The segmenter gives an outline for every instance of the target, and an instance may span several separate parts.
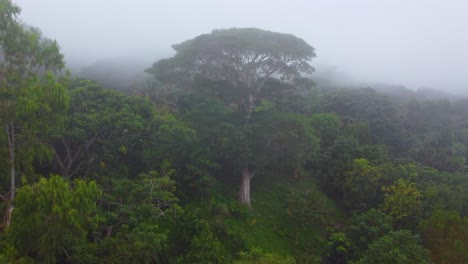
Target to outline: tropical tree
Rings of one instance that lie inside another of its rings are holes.
[[[351,243],[351,247],[353,250],[352,254],[354,258],[360,257],[365,251],[369,245],[380,237],[388,233],[393,230],[393,219],[389,216],[382,212],[373,208],[369,210],[362,213],[353,215],[350,220],[349,225],[346,229],[346,235]]]
[[[35,157],[44,158],[50,156],[51,152],[40,140],[50,135],[52,126],[67,107],[67,98],[65,88],[50,75],[43,77],[37,77],[49,71],[60,71],[64,66],[63,57],[56,42],[43,37],[38,29],[24,25],[17,17],[21,9],[9,0],[0,0],[0,7],[0,123],[3,128],[1,136],[6,138],[6,146],[8,150],[10,185],[9,196],[3,198],[7,205],[4,220],[4,225],[9,225],[16,191],[16,177],[21,164],[27,168]],[[19,160],[18,154],[23,155]]]
[[[383,210],[387,213],[394,218],[397,224],[408,224],[412,225],[417,222],[417,218],[421,212],[422,206],[422,192],[417,188],[416,184],[407,180],[399,179],[390,186],[386,186],[382,187],[382,188],[385,193],[384,195]]]
[[[377,263],[384,264],[408,264],[415,263],[428,264],[432,263],[429,256],[429,251],[421,245],[419,236],[411,234],[411,231],[405,230],[401,230],[397,231],[393,231],[381,237],[370,244],[368,249],[362,258],[355,262],[350,263],[359,264]]]
[[[228,262],[228,258],[227,254],[223,250],[223,246],[214,233],[210,229],[209,225],[204,221],[200,221],[196,227],[197,233],[191,240],[190,246],[186,255],[178,259],[178,263],[182,264],[187,263],[199,264],[206,263],[224,263]]]
[[[65,129],[53,144],[56,170],[64,177],[89,176],[90,171],[97,172],[98,170],[113,169],[127,170],[128,164],[133,162],[134,168],[141,167],[132,175],[136,175],[145,169],[142,165],[143,161],[143,144],[147,143],[150,132],[149,128],[154,116],[154,112],[150,103],[142,98],[128,97],[117,91],[103,88],[89,81],[78,81],[71,84],[70,94],[70,106],[64,123]]]
[[[13,221],[7,232],[7,237],[16,250],[23,256],[29,255],[43,263],[56,263],[58,256],[69,257],[69,250],[74,246],[85,241],[87,235],[97,227],[97,211],[96,200],[101,193],[96,183],[77,180],[71,183],[59,176],[53,175],[48,179],[42,178],[35,185],[26,185],[18,189],[17,205],[12,217]]]
[[[325,259],[324,258],[324,263],[331,264],[343,264],[348,263],[350,252],[351,245],[348,239],[344,233],[339,232],[337,233],[333,233],[327,242],[327,246],[328,252]]]
[[[205,34],[172,46],[177,53],[171,58],[161,60],[155,63],[147,72],[154,74],[159,80],[184,86],[194,87],[195,80],[218,84],[214,86],[216,92],[223,91],[223,95],[217,97],[244,115],[239,127],[240,131],[249,125],[254,108],[264,99],[268,80],[274,78],[290,83],[301,78],[301,74],[312,74],[313,69],[309,62],[315,55],[314,49],[303,40],[292,35],[278,33],[252,28],[233,28],[224,30],[215,30],[210,34]],[[242,203],[250,206],[250,181],[255,172],[252,168],[253,162],[247,158],[251,155],[242,155],[241,167],[242,175],[241,188],[239,198]],[[295,89],[295,85],[287,85],[275,93],[281,94]],[[248,141],[244,140],[243,144],[248,145]],[[218,94],[212,92],[212,97]],[[249,147],[245,147],[246,152]]]
[[[139,174],[135,179],[110,179],[102,185],[104,190],[100,205],[102,212],[103,225],[100,233],[94,234],[94,239],[101,242],[92,247],[82,245],[75,248],[76,262],[81,263],[88,263],[85,259],[97,256],[105,263],[161,263],[166,256],[167,244],[169,229],[175,228],[175,220],[184,212],[178,204],[179,200],[175,194],[176,190],[176,184],[172,177],[174,172],[169,163],[165,163],[162,170]]]
[[[362,158],[358,159],[354,159],[353,163],[350,169],[344,173],[345,175],[345,179],[343,183],[344,194],[349,207],[355,209],[367,209],[376,200],[379,189],[379,182],[382,177],[382,175],[378,167],[373,166],[367,159]]]
[[[468,218],[462,217],[455,211],[450,211],[436,210],[429,219],[425,220],[421,223],[422,235],[425,243],[431,251],[431,258],[436,263],[468,263]]]
[[[333,144],[333,143],[338,136],[342,125],[339,116],[331,113],[320,113],[312,116],[310,122],[313,127],[317,131],[320,138],[320,143],[321,151],[328,150]]]

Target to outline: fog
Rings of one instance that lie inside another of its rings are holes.
[[[325,0],[290,0],[286,1],[274,0],[242,0],[230,1],[208,0],[166,0],[13,0],[22,8],[21,19],[26,23],[40,28],[46,36],[58,40],[69,66],[75,68],[86,66],[100,60],[123,58],[138,62],[149,67],[156,59],[172,55],[171,45],[218,28],[253,27],[284,33],[290,33],[304,39],[316,49],[317,57],[313,62],[318,74],[335,68],[337,73],[362,83],[383,83],[405,86],[412,89],[430,87],[447,91],[467,91],[468,48],[468,1],[456,0],[437,1],[433,0],[355,0],[351,1]]]

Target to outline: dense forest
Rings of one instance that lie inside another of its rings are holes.
[[[57,42],[42,36],[40,29],[25,25],[17,18],[21,10],[9,0],[0,0],[0,185],[2,221],[0,236],[0,263],[338,263],[468,263],[468,99],[459,98],[443,99],[426,91],[415,92],[404,88],[392,91],[369,87],[351,88],[316,83],[311,62],[316,55],[313,47],[293,35],[248,28],[219,29],[172,46],[176,55],[148,65],[146,76],[126,87],[103,87],[96,82],[74,76],[67,71]]]

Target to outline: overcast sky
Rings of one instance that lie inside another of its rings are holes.
[[[171,54],[170,45],[189,39],[217,28],[252,27],[292,34],[304,39],[315,48],[318,56],[313,63],[319,72],[322,64],[332,66],[362,81],[381,82],[404,85],[410,88],[429,87],[452,90],[468,90],[468,1],[460,0],[315,0],[231,0],[75,0],[12,0],[22,8],[21,18],[24,22],[40,28],[46,36],[57,40],[61,46],[68,62],[86,64],[100,59],[114,57],[144,57],[149,61],[164,54]]]

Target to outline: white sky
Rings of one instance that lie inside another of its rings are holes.
[[[318,56],[315,60],[316,69],[320,72],[320,65],[331,65],[361,81],[386,82],[392,84],[402,84],[410,88],[431,87],[447,90],[468,90],[468,1],[460,0],[311,0],[269,0],[225,0],[63,0],[12,0],[22,8],[21,18],[24,22],[40,28],[46,36],[58,40],[69,62],[87,64],[103,58],[136,56],[145,58],[150,61],[164,54],[170,54],[170,45],[189,39],[217,28],[244,27],[253,27],[296,35],[315,47]]]

